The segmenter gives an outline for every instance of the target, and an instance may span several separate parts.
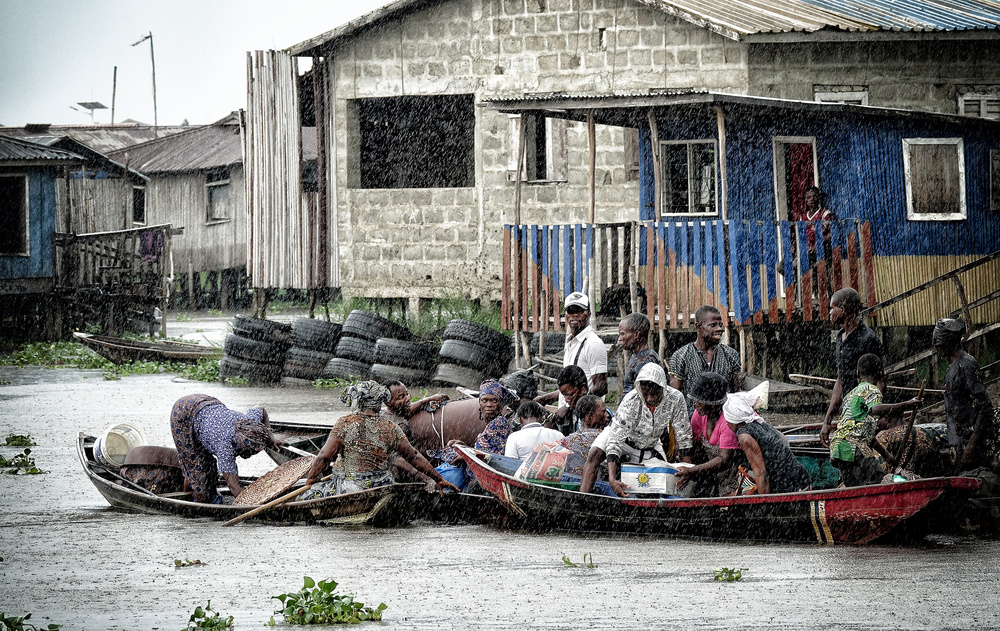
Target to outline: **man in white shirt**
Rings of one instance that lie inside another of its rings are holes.
[[[603,342],[588,323],[591,315],[589,297],[581,292],[573,292],[565,298],[565,318],[567,325],[567,340],[564,348],[563,367],[578,365],[587,376],[589,393],[603,397],[607,392],[607,352]],[[556,398],[557,392],[552,392],[535,399],[542,404],[551,404]],[[565,398],[559,393],[559,408],[566,406]]]
[[[540,404],[532,401],[521,404],[517,411],[518,417],[522,419],[522,428],[508,436],[504,455],[511,458],[524,459],[533,452],[536,445],[544,442],[559,441],[563,440],[563,434],[557,430],[544,427],[540,422],[545,411]]]

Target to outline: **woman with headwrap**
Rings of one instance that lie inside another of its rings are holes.
[[[444,480],[410,444],[397,424],[379,414],[383,404],[392,398],[389,389],[375,381],[363,381],[345,389],[340,401],[352,406],[352,413],[340,418],[334,425],[326,442],[317,455],[308,472],[307,484],[313,484],[312,488],[300,496],[301,500],[332,496],[392,484],[394,480],[388,470],[390,463],[397,453],[422,473],[434,480],[440,492],[445,488],[459,490]],[[321,483],[315,483],[334,459],[332,479]]]
[[[761,389],[767,382],[750,391],[729,394],[723,408],[723,415],[730,428],[736,435],[740,447],[746,456],[753,471],[758,494],[781,493],[809,490],[812,483],[806,470],[793,454],[785,437],[758,415],[757,409],[766,406],[766,390]]]
[[[480,450],[503,455],[507,439],[513,430],[512,424],[501,412],[505,407],[515,405],[519,400],[518,395],[493,378],[482,382],[479,389],[480,417],[485,424],[485,428],[476,440],[475,447]]]
[[[949,366],[945,379],[944,398],[949,443],[955,448],[957,462],[956,472],[967,471],[980,467],[995,465],[998,455],[997,416],[985,388],[977,360],[964,350],[962,343],[965,326],[961,320],[942,318],[936,323],[932,335],[932,342],[937,353],[948,360]]]
[[[185,479],[185,484],[193,493],[195,502],[214,503],[225,503],[217,489],[220,472],[235,499],[242,491],[235,457],[248,458],[261,451],[270,443],[280,445],[271,434],[267,413],[263,408],[251,408],[244,414],[231,410],[213,397],[202,394],[184,396],[173,405],[170,422],[171,431]]]

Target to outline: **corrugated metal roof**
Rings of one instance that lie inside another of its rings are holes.
[[[125,166],[103,154],[94,150],[77,140],[67,136],[50,136],[31,136],[24,139],[30,142],[75,153],[87,160],[91,160],[97,163],[110,166],[121,173],[125,173]],[[148,180],[147,177],[130,167],[128,171],[135,180]]]
[[[164,137],[191,129],[191,126],[159,126],[155,137],[152,126],[133,124],[99,125],[47,125],[41,124],[22,127],[0,127],[0,135],[19,138],[42,135],[49,136],[66,136],[72,138],[98,152],[105,155],[114,150],[152,140],[157,137]]]
[[[54,163],[73,162],[81,162],[83,157],[71,152],[52,148],[39,144],[18,139],[0,136],[0,161],[50,161]]]
[[[144,174],[193,172],[234,165],[242,164],[243,156],[239,125],[223,124],[193,127],[182,133],[111,152],[108,156],[123,164],[127,158],[129,166]],[[302,128],[304,159],[316,159],[316,145],[315,128]]]
[[[929,32],[991,30],[1000,29],[1000,4],[995,0],[635,0],[641,3],[736,40],[752,35],[798,32],[809,33],[820,31],[870,32],[875,31],[925,31]],[[436,4],[445,0],[397,0],[343,25],[288,48],[292,55],[320,54],[320,49],[390,17]]]

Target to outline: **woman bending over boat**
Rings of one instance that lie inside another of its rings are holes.
[[[762,393],[756,388],[752,391],[729,394],[723,408],[723,415],[731,430],[736,434],[740,447],[746,456],[753,473],[758,494],[797,492],[811,489],[811,481],[806,470],[793,454],[784,436],[760,417],[755,408],[761,402]]]
[[[746,462],[736,434],[730,428],[723,414],[723,406],[726,402],[729,384],[725,378],[715,372],[704,372],[696,377],[689,396],[693,400],[695,411],[690,419],[694,441],[694,460],[697,464],[693,467],[680,469],[676,475],[680,478],[677,485],[680,490],[690,483],[696,484],[693,497],[706,497],[732,495],[737,489],[738,465]]]
[[[389,389],[375,381],[364,381],[345,389],[340,401],[352,406],[353,412],[339,419],[334,425],[326,442],[317,455],[308,473],[307,484],[314,485],[299,498],[303,500],[332,496],[391,484],[395,481],[387,469],[397,453],[408,461],[417,470],[434,480],[439,491],[446,489],[459,490],[443,479],[411,445],[398,425],[379,414],[383,404],[392,398]],[[316,484],[326,468],[338,457],[330,480]]]
[[[261,451],[270,443],[276,448],[281,444],[271,433],[267,413],[263,408],[251,408],[244,414],[229,409],[216,398],[201,393],[183,397],[174,403],[171,413],[170,426],[187,487],[192,491],[196,502],[222,504],[224,500],[217,490],[220,472],[235,499],[242,491],[235,457],[248,458]]]

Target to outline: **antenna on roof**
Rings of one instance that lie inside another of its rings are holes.
[[[154,139],[157,135],[158,121],[157,113],[156,94],[155,69],[155,58],[153,44],[153,36],[151,32],[144,36],[139,40],[130,46],[134,47],[149,39],[150,45],[152,76],[153,100],[154,110]]]

